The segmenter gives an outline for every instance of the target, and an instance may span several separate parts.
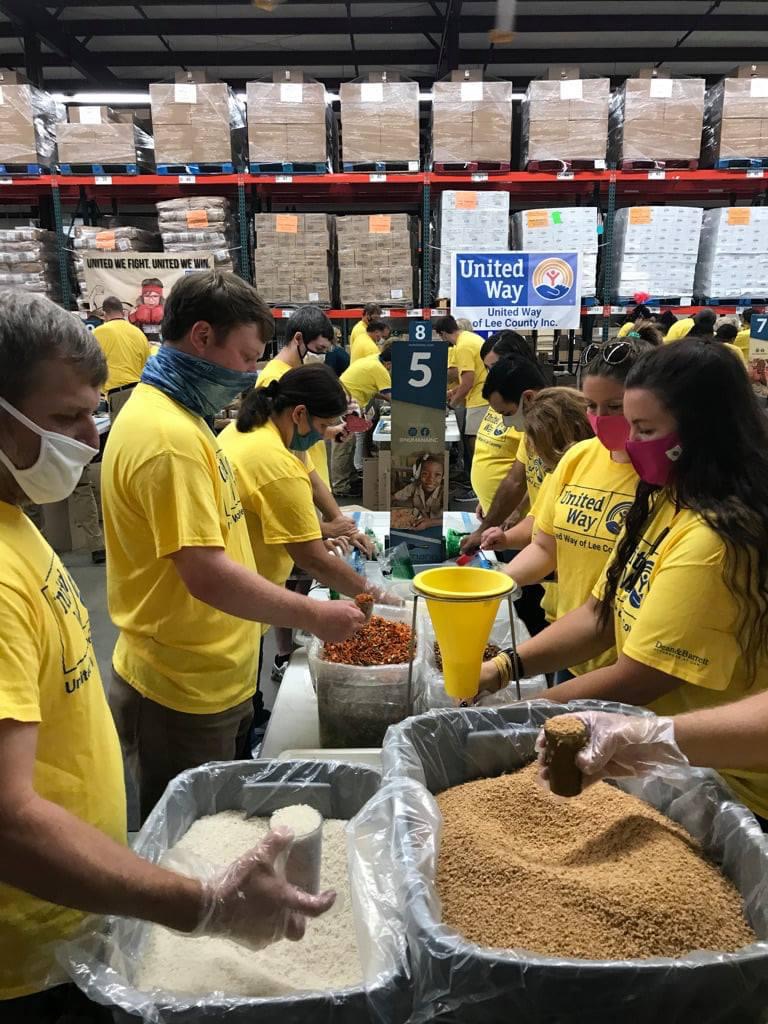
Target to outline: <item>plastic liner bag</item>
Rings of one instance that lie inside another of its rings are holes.
[[[366,890],[386,911],[393,931],[392,908],[397,907],[407,939],[414,991],[414,1011],[409,1024],[438,1019],[483,1024],[500,1021],[522,1024],[700,1024],[748,1024],[763,1020],[768,994],[768,848],[754,817],[738,802],[715,772],[691,769],[617,782],[618,787],[644,800],[686,828],[737,887],[744,898],[745,913],[760,941],[732,955],[697,950],[684,960],[589,961],[548,957],[521,950],[494,950],[474,945],[443,924],[435,879],[440,840],[440,814],[432,795],[454,785],[517,770],[533,759],[535,739],[546,718],[576,710],[598,709],[644,715],[651,712],[614,703],[580,701],[564,706],[543,702],[523,703],[503,708],[438,711],[411,719],[389,730],[383,750],[384,785],[349,826],[377,865],[376,884],[355,868],[352,885]],[[386,1009],[371,992],[371,1004],[378,1019],[385,1020]]]
[[[59,962],[79,988],[93,1001],[112,1008],[116,1022],[143,1020],[157,1024],[194,1024],[225,1020],[234,1024],[279,1024],[307,1022],[330,1024],[364,1024],[369,1019],[364,985],[335,990],[301,992],[276,998],[230,996],[218,990],[204,996],[159,991],[140,991],[134,982],[152,925],[133,920],[108,918],[100,929],[59,947]],[[141,856],[156,864],[198,818],[232,809],[265,816],[283,805],[302,802],[318,808],[326,817],[351,818],[379,788],[380,776],[373,768],[331,761],[240,762],[208,764],[183,773],[173,780],[141,830],[133,849]],[[379,979],[374,988],[392,1021],[403,1019],[404,975],[395,976],[396,962],[387,949],[377,944],[375,935],[387,932],[387,923],[378,919],[379,907],[370,902],[358,905],[352,896],[359,951],[368,975]],[[356,871],[372,870],[360,853],[356,854]],[[370,913],[375,917],[363,922],[359,916]]]
[[[438,667],[434,646],[435,635],[429,614],[424,615],[426,643],[425,648],[425,660],[421,674],[418,691],[414,704],[414,713],[419,714],[438,708],[459,708],[461,702],[445,693],[443,673]],[[506,600],[502,599],[488,642],[502,649],[511,648],[512,642],[508,609]],[[509,685],[494,693],[488,693],[478,698],[478,706],[486,707],[508,705],[518,700],[516,684],[513,680]],[[520,681],[521,699],[530,699],[546,690],[547,684],[543,674]],[[513,609],[516,643],[520,645],[530,638],[527,628]]]
[[[411,688],[409,689],[409,662],[365,667],[327,661],[322,656],[323,642],[315,637],[308,649],[308,663],[314,689],[317,693],[321,747],[376,747],[381,745],[388,727],[410,716],[413,701],[418,689],[424,662],[424,645],[418,641],[422,630],[417,622],[417,640]],[[412,609],[375,605],[373,615],[411,626]]]

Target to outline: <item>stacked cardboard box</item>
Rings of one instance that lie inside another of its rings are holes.
[[[701,297],[735,299],[768,296],[768,207],[732,207],[709,210],[704,213],[695,279],[694,294]]]
[[[408,214],[378,214],[369,216],[340,216],[336,218],[338,249],[340,300],[342,305],[357,305],[368,302],[378,302],[385,305],[413,306],[417,288],[416,272],[414,266],[417,224]]]
[[[157,203],[158,223],[164,251],[173,252],[209,252],[213,254],[216,269],[233,271],[235,263],[235,251],[237,244],[235,225],[228,198],[213,196],[195,196],[162,201]]]
[[[498,191],[446,191],[442,193],[439,230],[440,264],[435,298],[450,300],[451,294],[451,285],[453,254],[459,251],[481,252],[506,251],[509,245],[509,193]]]
[[[68,108],[69,123],[56,125],[58,163],[63,164],[138,164],[142,170],[151,170],[154,162],[154,144],[152,138],[136,124],[131,113],[117,112],[106,106],[82,106]]]
[[[362,164],[386,162],[407,164],[406,170],[419,170],[419,85],[415,82],[393,80],[391,73],[370,73],[366,80],[340,84],[342,138],[342,156],[345,164]]]
[[[93,304],[87,293],[83,256],[88,252],[161,252],[160,240],[157,234],[137,227],[115,225],[106,227],[81,225],[75,227],[71,240],[74,251],[73,259],[75,276],[80,288],[81,295],[87,308],[92,308]]]
[[[0,230],[0,287],[9,287],[43,295],[55,301],[61,301],[61,285],[56,236],[54,232],[34,227],[19,227]]]
[[[618,210],[615,216],[613,238],[612,296],[626,298],[640,292],[659,298],[669,297],[692,296],[703,210],[696,207],[659,206],[655,207],[632,207]]]
[[[13,165],[39,164],[51,168],[55,162],[56,136],[56,125],[66,119],[65,106],[54,101],[51,95],[27,83],[23,75],[3,70],[0,74],[0,164]]]
[[[601,224],[599,209],[592,207],[564,207],[551,209],[538,209],[516,212],[512,218],[512,235],[514,248],[524,251],[551,252],[581,252],[581,293],[583,297],[594,297],[596,293],[599,228]]]
[[[254,163],[326,163],[331,170],[329,161],[332,119],[323,84],[304,77],[301,72],[283,70],[275,74],[272,82],[256,81],[247,83],[248,132],[249,162]]]
[[[547,79],[530,82],[522,106],[522,157],[524,166],[530,162],[554,160],[595,162],[597,166],[604,165],[606,158],[610,93],[610,83],[608,78],[580,79],[578,68],[552,68]]]
[[[667,160],[698,161],[700,153],[704,105],[705,82],[703,78],[675,79],[664,77],[643,77],[635,79],[628,79],[614,95],[611,102],[610,129],[611,149],[617,161],[662,161]]]
[[[435,82],[433,86],[432,118],[432,141],[433,163],[463,164],[473,162],[509,163],[511,152],[512,122],[512,82],[483,81],[481,71],[453,71],[450,81]]]
[[[768,156],[768,65],[752,65],[738,68],[736,77],[727,77],[708,90],[706,97],[704,148],[708,161],[712,162],[722,159],[757,158]]]
[[[256,214],[255,219],[254,281],[260,294],[270,305],[303,304],[310,303],[326,306],[332,305],[332,257],[334,241],[334,218],[324,213],[304,214]]]
[[[207,81],[203,73],[178,72],[175,84],[164,83],[150,84],[150,98],[157,164],[230,163],[242,166],[246,148],[245,110],[232,91],[225,83]]]

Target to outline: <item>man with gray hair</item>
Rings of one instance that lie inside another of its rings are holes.
[[[0,1020],[5,1024],[51,1024],[65,1020],[110,1020],[108,1012],[87,1002],[56,968],[50,945],[71,936],[91,913],[144,918],[187,933],[224,935],[256,948],[283,937],[298,939],[303,933],[305,915],[316,916],[333,904],[333,893],[310,896],[289,885],[273,868],[276,856],[290,844],[290,834],[277,830],[223,872],[204,881],[175,874],[138,858],[126,844],[125,790],[120,748],[93,650],[89,617],[76,585],[61,561],[21,509],[26,501],[42,504],[66,499],[99,447],[93,416],[108,369],[98,344],[78,320],[45,298],[4,289],[0,293],[0,780]]]

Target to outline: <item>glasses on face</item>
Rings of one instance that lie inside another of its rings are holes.
[[[586,366],[600,356],[606,364],[615,366],[623,363],[632,355],[635,350],[632,343],[624,340],[619,340],[605,344],[591,343],[582,351],[580,365]]]

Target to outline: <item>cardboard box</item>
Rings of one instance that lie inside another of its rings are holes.
[[[101,164],[140,164],[146,167],[151,165],[153,153],[152,140],[135,125],[105,121],[101,123],[74,123],[57,125],[58,163],[63,164],[91,164],[96,160]]]
[[[752,68],[763,70],[762,66],[748,66],[750,74],[743,68],[738,71],[738,77],[726,77],[707,91],[705,109],[704,151],[708,162],[714,162],[720,159],[754,158],[768,155],[768,139],[763,133],[764,122],[768,120],[768,75],[751,75]]]
[[[433,86],[433,112],[432,135],[433,161],[437,163],[461,163],[475,161],[508,163],[510,159],[512,132],[512,82],[485,82],[476,75],[473,80],[460,80],[437,82]]]
[[[329,160],[331,135],[330,110],[326,101],[325,88],[321,83],[304,79],[301,73],[285,72],[275,74],[276,80],[271,82],[248,82],[246,88],[247,105],[251,115],[248,120],[249,161],[254,162],[325,162]]]
[[[342,158],[345,163],[406,162],[409,170],[418,170],[420,165],[419,128],[419,87],[416,82],[392,80],[390,72],[371,73],[366,81],[342,83],[340,87],[342,137]]]
[[[615,160],[698,160],[701,146],[701,136],[704,113],[705,79],[644,78],[627,80],[615,95],[611,103],[610,136],[612,155]]]
[[[241,163],[246,149],[245,110],[225,83],[191,82],[185,81],[172,84],[160,83],[150,84],[150,97],[157,162],[162,164],[185,163]]]
[[[522,106],[523,162],[542,160],[605,160],[607,151],[610,83],[607,78],[586,79],[562,78],[555,80],[537,80],[530,83]]]
[[[65,109],[63,105],[54,101],[51,95],[26,83],[23,76],[10,72],[1,72],[0,78],[0,164],[41,164],[50,168],[55,162],[56,126],[65,120]]]

